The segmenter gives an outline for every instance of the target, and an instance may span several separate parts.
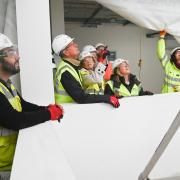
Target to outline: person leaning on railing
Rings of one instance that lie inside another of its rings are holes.
[[[69,103],[76,102],[81,104],[92,103],[100,103],[102,102],[110,104],[115,108],[119,107],[119,102],[117,98],[115,96],[103,95],[86,94],[82,86],[82,81],[81,77],[79,73],[79,68],[80,62],[78,59],[80,52],[77,44],[73,41],[74,39],[64,34],[59,34],[61,35],[56,36],[53,41],[52,44],[52,48],[54,52],[62,58],[57,68],[57,72],[56,72],[54,81],[55,89],[55,100],[57,104],[64,103]]]
[[[116,59],[113,64],[113,75],[112,73],[111,78],[106,84],[104,94],[114,95],[119,98],[133,96],[152,95],[153,95],[153,93],[149,91],[145,91],[143,90],[141,82],[137,79],[135,75],[131,73],[129,63],[127,60],[123,59]]]
[[[59,120],[63,115],[63,108],[57,105],[40,106],[27,102],[21,97],[12,83],[9,78],[20,71],[19,62],[20,57],[19,56],[17,48],[13,44],[9,38],[3,34],[0,34],[0,180],[9,180],[10,177],[10,173],[13,161],[14,155],[18,134],[18,130],[42,123],[43,123],[49,120]]]

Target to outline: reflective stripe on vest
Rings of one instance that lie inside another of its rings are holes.
[[[80,72],[79,70],[82,81],[82,85],[83,89],[87,95],[88,94],[103,95],[104,93],[104,88],[105,84],[103,79],[102,78],[102,83],[100,84],[96,83],[92,83],[89,85],[86,84],[86,80],[83,78],[87,75],[89,75],[92,73],[87,70],[80,70]]]
[[[109,80],[111,81],[108,81],[107,83],[110,87],[111,89],[114,93],[118,91],[120,97],[121,96],[125,97],[130,96],[138,96],[141,88],[141,84],[137,85],[135,83],[131,90],[131,92],[129,92],[129,90],[121,83],[119,88],[114,88],[114,84],[113,81]]]
[[[71,97],[66,91],[63,86],[61,82],[61,77],[64,72],[67,71],[79,82],[82,87],[81,80],[81,78],[80,77],[76,71],[71,65],[67,63],[62,60],[59,64],[57,71],[55,75],[54,85],[55,87],[55,101],[57,104],[66,103],[70,103],[75,101],[71,98]]]
[[[166,64],[165,69],[165,74],[164,83],[162,91],[162,93],[175,92],[177,92],[177,89],[180,89],[180,88],[176,88],[180,86],[180,70],[176,68],[174,64],[173,65],[170,61]]]
[[[4,171],[11,170],[15,149],[17,140],[17,135],[18,135],[17,131],[15,131],[1,127],[0,128],[0,171]],[[11,93],[0,81],[0,92],[4,94],[14,109],[15,109],[20,112],[22,111],[22,109],[20,99],[14,86],[11,83],[11,88],[13,95]],[[13,119],[12,120],[13,122]]]
[[[96,84],[89,85],[88,88],[83,87],[83,89],[84,89],[86,94],[96,94],[94,95],[102,94],[100,95],[104,94],[104,90],[100,87],[100,84],[99,86],[96,82]]]

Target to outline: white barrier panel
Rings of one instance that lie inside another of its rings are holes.
[[[168,94],[149,96],[126,98],[120,100],[121,104],[120,109],[113,109],[110,105],[102,104],[69,104],[64,105],[65,115],[61,123],[55,122],[48,122],[31,128],[25,129],[20,131],[13,167],[11,180],[75,180],[134,180],[138,179],[139,174],[143,171],[166,132],[173,121],[180,108],[180,93]],[[180,175],[180,161],[179,157],[180,147],[180,132],[177,133],[149,177],[158,178]]]

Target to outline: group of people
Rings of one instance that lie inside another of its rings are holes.
[[[45,122],[49,120],[53,121],[60,120],[64,114],[61,104],[75,102],[83,104],[88,103],[107,103],[118,109],[119,105],[119,98],[130,96],[152,95],[154,93],[143,90],[141,82],[131,73],[128,60],[120,58],[117,59],[112,63],[106,58],[109,52],[104,44],[99,43],[95,46],[90,45],[86,45],[80,54],[78,46],[74,41],[74,39],[64,34],[59,35],[55,37],[52,43],[52,48],[55,54],[61,59],[54,77],[55,104],[50,104],[47,106],[39,106],[25,101],[20,95],[9,78],[20,71],[18,50],[7,36],[0,34],[0,117],[0,180],[9,180],[18,134],[18,130]],[[163,67],[165,74],[164,83],[162,93],[175,92],[180,92],[180,46],[172,50],[170,60],[168,57],[165,50],[165,43],[164,39],[166,32],[161,30],[157,48],[157,54]]]
[[[118,99],[123,97],[132,96],[153,95],[153,93],[149,91],[144,91],[141,83],[134,74],[131,73],[130,68],[129,62],[125,59],[119,58],[111,62],[106,58],[109,52],[104,44],[100,43],[94,46],[90,45],[85,45],[80,54],[78,46],[74,41],[74,39],[64,34],[61,34],[54,38],[52,45],[52,48],[55,54],[61,59],[56,72],[54,80],[55,90],[55,99],[57,104],[64,103],[72,102],[83,103],[92,103],[103,102],[111,104],[115,107],[118,107],[119,105]],[[164,30],[160,32],[160,38],[157,44],[157,55],[163,67],[165,73],[164,84],[162,89],[162,93],[176,92],[180,92],[180,46],[172,50],[170,58],[167,56],[165,46],[165,37],[166,33]]]
[[[59,56],[60,60],[54,79],[55,91],[55,100],[57,104],[73,102],[82,103],[98,103],[103,102],[108,103],[112,105],[116,108],[119,107],[119,98],[130,96],[151,95],[154,93],[147,91],[143,90],[141,82],[137,79],[135,75],[131,74],[128,60],[117,58],[113,63],[107,60],[107,56],[109,52],[104,44],[100,43],[94,46],[92,45],[85,45],[81,53],[78,46],[74,41],[74,39],[64,34],[61,34],[54,38],[52,45],[52,48],[55,54]]]

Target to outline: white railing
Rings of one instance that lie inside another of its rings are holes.
[[[120,108],[116,109],[107,104],[67,104],[63,105],[65,112],[64,118],[61,121],[61,123],[51,122],[44,123],[34,127],[25,129],[20,131],[14,161],[11,180],[60,180],[137,180],[140,173],[144,168],[160,142],[169,128],[178,112],[180,107],[180,93],[168,94],[128,98],[120,99]],[[150,175],[154,179],[161,177],[168,177],[180,174],[179,166],[180,136],[177,131],[175,136],[156,166],[153,170]],[[147,179],[150,171],[148,170],[142,177]],[[173,127],[177,127],[175,120]]]

